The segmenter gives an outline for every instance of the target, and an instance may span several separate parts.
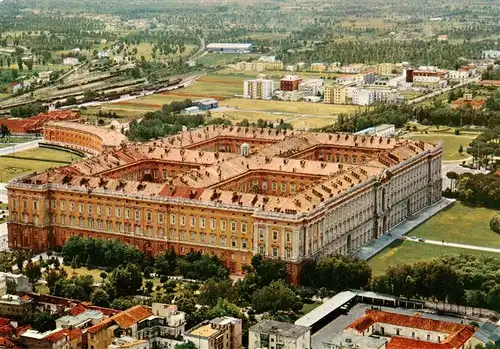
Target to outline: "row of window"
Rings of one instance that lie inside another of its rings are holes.
[[[278,249],[277,247],[273,247],[271,250],[271,256],[276,258],[279,257]],[[267,256],[266,250],[264,245],[260,245],[259,248],[259,254],[263,256]],[[292,255],[292,251],[289,249],[285,249],[285,257],[289,259]]]

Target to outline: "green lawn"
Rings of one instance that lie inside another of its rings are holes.
[[[40,172],[48,169],[52,167],[62,166],[69,162],[73,162],[81,158],[79,156],[68,152],[51,149],[37,148],[31,150],[15,153],[16,158],[4,157],[0,157],[0,182],[7,182],[17,177],[33,172]],[[59,161],[55,162],[42,161],[44,160]],[[31,159],[38,159],[39,161]]]
[[[473,250],[450,247],[428,244],[420,242],[415,242],[398,240],[383,250],[378,254],[369,260],[368,263],[372,269],[373,276],[383,275],[388,266],[394,266],[400,264],[413,264],[422,261],[427,261],[448,254],[486,255],[496,257],[500,257],[500,254],[492,252],[485,252]]]
[[[452,207],[436,215],[409,233],[407,234],[419,237],[424,237],[433,240],[457,243],[474,245],[487,247],[500,248],[500,235],[492,231],[489,227],[489,223],[491,219],[498,211],[485,208],[467,206],[457,201]]]
[[[230,54],[212,53],[208,53],[201,57],[196,62],[201,65],[212,66],[219,66],[237,62],[247,60],[251,58],[256,58],[260,55],[252,54]]]
[[[443,160],[459,160],[468,158],[470,155],[466,153],[465,150],[469,144],[476,136],[472,135],[457,135],[442,133],[431,133],[427,134],[413,133],[407,137],[416,140],[420,140],[433,143],[443,142],[444,149],[443,152]],[[461,155],[459,154],[458,150],[461,144],[465,152]]]
[[[312,302],[314,303],[304,303],[302,310],[301,309],[302,314],[306,314],[310,312],[314,309],[321,305],[323,303],[316,302]]]

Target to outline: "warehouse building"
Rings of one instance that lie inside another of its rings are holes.
[[[251,52],[252,47],[252,43],[211,43],[207,45],[207,52],[229,53],[247,53]]]

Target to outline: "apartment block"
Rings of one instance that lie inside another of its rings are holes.
[[[184,340],[193,342],[198,349],[240,349],[243,347],[242,340],[242,320],[240,319],[229,317],[223,317],[219,318],[216,318],[210,321],[205,321],[201,323],[185,333],[184,334]]]
[[[258,323],[249,329],[249,340],[248,349],[255,349],[268,348],[293,349],[297,348],[306,349],[311,348],[311,332],[309,327],[308,327],[270,320],[263,320]]]
[[[288,75],[283,77],[280,81],[280,90],[283,91],[297,91],[300,83],[302,82],[302,78],[300,76],[294,75]]]
[[[244,80],[244,98],[251,99],[263,99],[267,100],[271,99],[273,94],[274,88],[274,81],[269,79],[254,79],[250,80]]]
[[[346,97],[347,87],[344,85],[337,84],[335,85],[326,86],[324,92],[324,103],[331,104],[345,104],[346,102]]]

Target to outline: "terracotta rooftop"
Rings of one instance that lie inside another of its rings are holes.
[[[113,130],[105,128],[88,125],[75,122],[60,121],[56,122],[50,122],[45,125],[48,127],[56,127],[73,129],[81,131],[95,135],[101,139],[104,146],[116,147],[123,143],[123,142],[127,142],[127,137],[118,131]]]
[[[392,338],[387,347],[389,349],[448,349],[461,348],[473,335],[475,330],[472,326],[420,317],[421,316],[411,316],[369,309],[363,316],[359,318],[347,327],[355,330],[360,333],[368,329],[373,325],[377,323],[388,324],[404,327],[443,333],[449,335],[440,343],[434,343],[415,339],[396,337]]]
[[[97,333],[103,329],[108,327],[114,324],[116,324],[123,328],[127,328],[135,324],[140,321],[145,319],[154,314],[152,312],[149,308],[141,305],[136,306],[132,307],[100,322],[95,325],[88,328],[88,333]]]

